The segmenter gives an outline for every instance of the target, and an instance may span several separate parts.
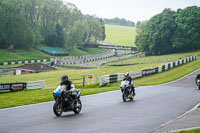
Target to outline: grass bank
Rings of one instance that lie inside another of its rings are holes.
[[[13,50],[11,51],[3,49],[0,49],[0,62],[5,62],[18,61],[31,60],[42,59],[46,59],[50,57],[50,56],[39,51],[35,51],[21,50]]]
[[[88,48],[84,50],[79,49],[75,48],[71,50],[70,49],[69,55],[72,56],[81,56],[85,55],[94,54],[100,53],[105,51],[105,49],[90,48]]]
[[[106,24],[105,27],[106,33],[106,37],[105,41],[116,45],[123,46],[135,46],[135,40],[136,32],[136,28],[134,27],[122,26],[114,25],[110,25]]]
[[[178,132],[181,133],[200,133],[200,129],[194,129],[196,130],[184,131]]]
[[[40,50],[14,50],[10,51],[5,49],[0,49],[0,63],[5,62],[19,61],[30,60],[35,60],[51,58],[53,57],[49,55],[39,51]],[[72,56],[81,56],[85,55],[94,54],[100,53],[105,51],[104,49],[88,48],[84,50],[80,50],[80,49],[75,48],[71,50],[70,49],[69,55]]]
[[[196,70],[200,68],[200,59],[198,59],[196,60],[191,62],[177,67],[161,73],[146,77],[141,78],[136,80],[135,81],[137,85],[153,85],[165,83],[176,80]]]

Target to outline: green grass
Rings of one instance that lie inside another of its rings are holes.
[[[0,78],[0,83],[19,82],[33,81],[44,80],[46,81],[46,87],[47,89],[51,89],[56,87],[59,81],[61,76],[64,74],[68,74],[71,79],[74,79],[81,78],[85,75],[90,74],[96,74],[100,80],[100,78],[103,74],[104,75],[112,74],[129,72],[132,71],[143,70],[143,69],[155,67],[165,64],[165,62],[151,63],[149,63],[149,60],[155,60],[156,62],[156,58],[159,61],[161,57],[159,56],[155,57],[154,56],[150,57],[145,57],[141,59],[139,58],[135,59],[135,58],[129,60],[130,63],[137,63],[136,60],[144,64],[139,64],[127,66],[123,66],[119,67],[118,66],[106,67],[99,67],[96,69],[85,69],[79,70],[75,69],[63,68],[58,68],[58,70],[54,71],[45,72],[39,73],[30,74],[26,75],[15,76],[3,77]],[[175,59],[180,57],[178,56],[180,55],[174,54],[170,55],[166,55],[166,56],[168,60],[168,56],[175,58]],[[185,57],[188,53],[185,53],[185,56],[184,55],[181,55]],[[121,62],[117,62],[115,63],[119,63]]]
[[[166,63],[175,61],[181,59],[188,57],[188,56],[198,54],[200,51],[194,51],[196,52],[184,53],[172,54],[157,56],[149,56],[145,57],[143,54],[139,53],[135,56],[134,56],[131,58],[115,62],[112,62],[106,64],[108,65],[121,65],[136,64],[153,64]],[[142,56],[142,58],[135,58],[139,56]]]
[[[15,50],[11,51],[4,49],[0,49],[0,63],[5,62],[19,61],[30,60],[45,59],[53,57],[46,54],[39,51],[20,50]],[[74,49],[71,50],[69,54],[71,55],[69,56],[81,56],[85,55],[94,54],[98,53],[103,52],[106,50],[102,49],[89,48],[84,51],[79,49],[74,48]],[[0,66],[0,67],[4,68],[1,66]]]
[[[42,90],[39,89],[35,90],[28,90],[16,92],[9,93],[5,93],[0,95],[0,109],[5,108],[19,106],[31,104],[37,103],[50,101],[54,100],[53,97],[53,90],[55,89],[46,89]],[[117,90],[120,88],[118,87],[99,87],[97,88],[89,88],[85,89],[81,88],[82,92],[81,96],[85,95],[88,95],[100,93],[110,91]]]
[[[0,73],[0,75],[2,75],[13,74],[13,72],[3,72],[5,73]]]
[[[8,62],[15,61],[30,60],[41,59],[45,59],[49,58],[49,55],[43,53],[39,51],[33,51],[21,50],[17,50],[11,51],[3,49],[0,49],[0,62]]]
[[[75,69],[63,68],[58,68],[58,70],[46,72],[36,73],[32,74],[15,76],[3,77],[0,78],[0,83],[2,83],[19,82],[34,81],[45,80],[46,84],[46,88],[49,89],[54,88],[58,85],[60,78],[63,74],[67,74],[68,75],[70,79],[76,79],[81,78],[85,75],[90,74],[95,74],[99,77],[97,78],[100,79],[100,76],[109,74],[122,73],[126,73],[124,72],[139,70],[151,67],[158,65],[159,64],[143,64],[145,65],[137,66],[138,65],[132,66],[114,67],[109,67],[107,68],[103,67],[99,67],[96,69],[85,69],[79,70]],[[78,81],[75,82],[82,82],[82,80]]]
[[[135,40],[136,32],[136,28],[132,27],[125,26],[109,25],[106,24],[105,26],[106,32],[106,37],[105,41],[116,45],[125,46],[135,46]]]
[[[197,107],[200,108],[200,105]]]
[[[184,65],[179,66],[173,69],[171,69],[167,71],[157,74],[151,76],[145,77],[138,79],[135,80],[136,85],[153,85],[165,83],[172,81],[173,81],[182,77],[200,68],[200,59],[198,59],[196,60],[191,62]]]
[[[88,47],[85,51],[75,48],[71,50],[70,49],[69,55],[72,56],[80,56],[92,54],[95,54],[106,51],[103,49],[89,48]]]
[[[200,129],[194,129],[196,130],[184,131],[178,132],[181,133],[200,133]]]
[[[20,66],[23,64],[16,64],[14,65],[0,65],[0,68],[7,68]]]

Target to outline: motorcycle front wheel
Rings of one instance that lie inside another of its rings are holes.
[[[126,102],[126,98],[125,91],[123,91],[122,96],[123,101]]]
[[[73,111],[75,114],[79,114],[82,108],[82,104],[80,99],[78,99],[77,102],[78,103],[74,106],[76,106],[73,110]]]
[[[198,85],[199,91],[200,89],[200,82]]]
[[[63,110],[62,105],[56,102],[55,102],[53,106],[53,110],[55,115],[57,116],[61,116],[63,112]]]

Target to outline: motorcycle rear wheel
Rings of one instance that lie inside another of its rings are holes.
[[[53,110],[55,115],[57,116],[61,116],[63,112],[62,105],[57,103],[56,101],[53,106]]]

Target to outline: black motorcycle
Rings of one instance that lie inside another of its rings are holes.
[[[200,79],[196,79],[196,86],[197,84],[199,91],[200,89]]]
[[[76,114],[80,113],[80,112],[82,108],[82,104],[80,99],[81,91],[82,90],[77,89],[77,94],[75,95],[72,94],[72,91],[65,91],[64,92],[65,88],[64,86],[57,86],[59,87],[55,90],[54,90],[53,94],[55,101],[54,105],[53,106],[53,110],[55,115],[57,116],[61,116],[63,112],[67,112],[72,111]]]

